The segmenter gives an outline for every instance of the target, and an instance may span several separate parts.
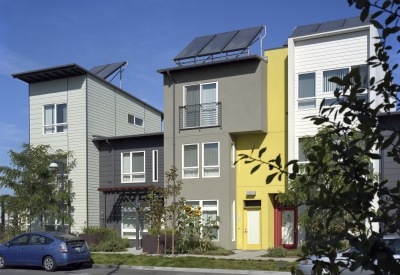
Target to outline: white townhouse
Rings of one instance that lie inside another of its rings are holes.
[[[308,119],[303,118],[318,114],[321,101],[325,98],[325,106],[337,102],[333,92],[337,88],[336,84],[329,82],[328,79],[333,76],[343,76],[359,65],[361,77],[368,79],[365,85],[366,91],[361,97],[370,101],[375,100],[375,95],[368,90],[369,79],[374,76],[380,80],[380,70],[366,66],[366,60],[375,54],[374,49],[375,37],[379,36],[376,28],[367,20],[362,23],[358,17],[350,18],[296,27],[287,40],[288,52],[288,160],[297,159],[301,162],[307,162],[299,143],[304,136],[314,136],[319,128]],[[374,160],[373,167],[375,172],[379,172],[379,162]],[[305,237],[303,232],[303,236],[299,236],[299,241]]]
[[[99,224],[102,214],[99,207],[99,157],[98,144],[92,141],[94,136],[101,136],[110,137],[161,132],[162,128],[163,113],[155,108],[120,88],[110,83],[107,78],[121,74],[123,66],[127,65],[127,61],[99,66],[87,70],[76,64],[70,64],[14,74],[12,76],[29,84],[29,141],[31,145],[48,144],[54,149],[60,149],[73,152],[76,166],[68,176],[72,182],[73,190],[75,197],[72,203],[72,213],[75,223],[71,231],[80,231],[82,227]]]

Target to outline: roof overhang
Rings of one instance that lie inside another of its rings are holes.
[[[92,139],[94,141],[102,141],[119,139],[123,139],[136,138],[154,136],[162,136],[165,134],[162,132],[156,132],[158,133],[153,133],[141,134],[133,135],[115,136],[110,137],[98,136],[93,136]]]
[[[41,82],[61,79],[71,77],[86,75],[88,71],[78,65],[73,63],[74,64],[70,64],[43,69],[24,72],[20,73],[12,74],[13,78],[16,78],[30,84],[35,83]]]
[[[169,72],[178,72],[195,70],[203,68],[215,67],[220,66],[236,63],[254,61],[265,61],[267,60],[257,55],[251,55],[249,56],[241,57],[224,60],[219,61],[209,62],[201,64],[190,65],[186,66],[182,66],[169,68],[157,70],[158,73],[165,74]]]

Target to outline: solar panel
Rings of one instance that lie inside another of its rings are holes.
[[[120,62],[103,65],[93,67],[90,71],[92,73],[101,78],[105,79],[107,78],[121,67],[127,63],[126,61],[122,61],[124,62]]]
[[[223,50],[239,31],[232,31],[228,32],[222,33],[216,35],[198,55],[199,56],[211,55],[214,54],[221,53]]]
[[[318,33],[326,32],[336,30],[341,29],[345,21],[345,19],[340,19],[342,20],[336,20],[322,23],[318,29],[317,32]]]
[[[223,52],[226,52],[240,50],[245,49],[249,46],[250,46],[253,41],[257,35],[261,32],[263,26],[257,26],[259,27],[255,27],[239,30],[239,32],[230,42],[223,50]]]
[[[173,59],[175,60],[179,60],[183,59],[196,57],[203,49],[216,35],[208,35],[206,36],[198,37],[196,38],[185,48]]]
[[[318,24],[314,24],[302,26],[296,27],[293,32],[289,37],[295,37],[300,36],[307,35],[315,33],[316,30],[320,24],[316,23]]]
[[[350,28],[355,27],[362,26],[370,24],[370,16],[368,16],[366,20],[363,22],[358,18],[360,17],[355,17],[346,19],[346,21],[343,27],[344,28]]]

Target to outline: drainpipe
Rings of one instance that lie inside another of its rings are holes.
[[[167,72],[167,73],[172,80],[173,82],[173,125],[173,165],[175,168],[175,154],[176,156],[175,149],[176,146],[175,141],[175,117],[175,80],[170,73],[168,69]],[[174,232],[175,218],[175,214],[174,212],[173,218],[172,237],[172,257],[174,257]],[[173,201],[175,204],[176,199],[175,196],[175,192],[174,190],[173,197]],[[173,181],[173,185],[175,188],[176,180],[177,179],[174,179]]]

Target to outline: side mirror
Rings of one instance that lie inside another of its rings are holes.
[[[10,242],[7,242],[6,245],[8,247],[11,245]]]

